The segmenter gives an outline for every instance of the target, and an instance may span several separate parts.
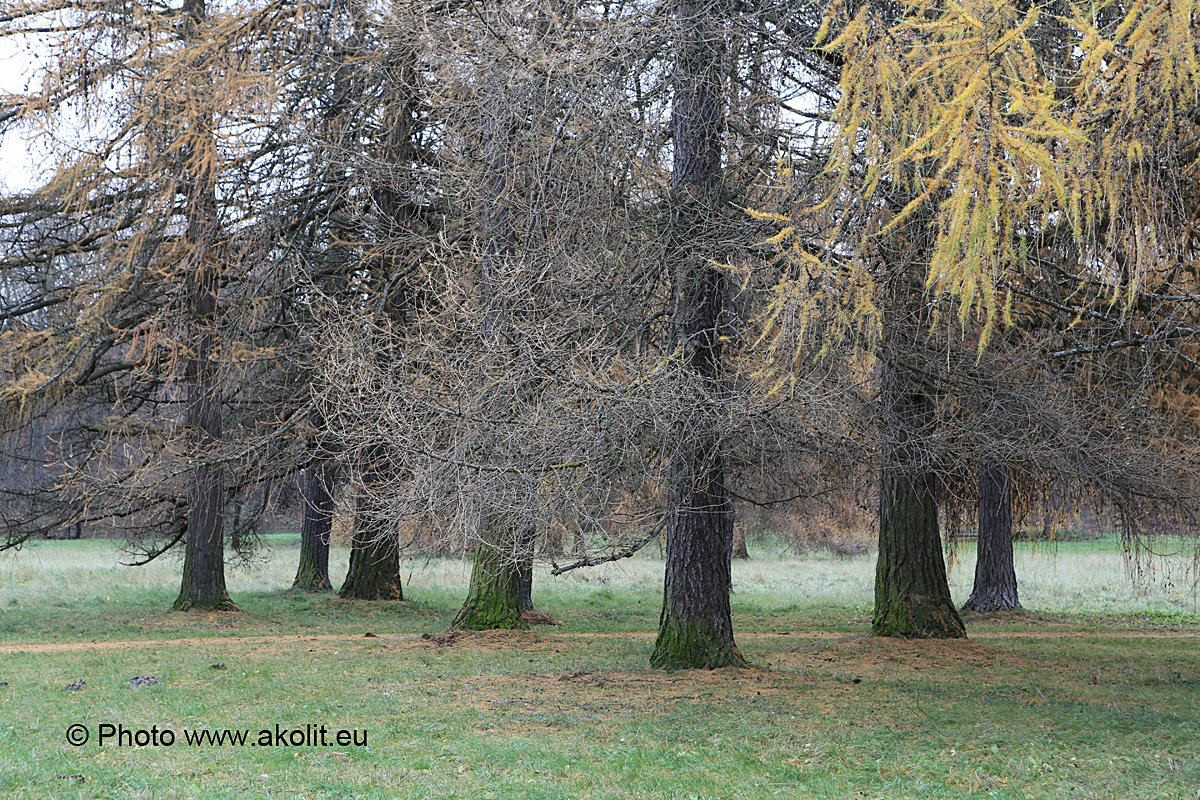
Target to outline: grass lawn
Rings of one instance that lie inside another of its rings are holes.
[[[243,611],[235,614],[177,614],[166,611],[178,587],[177,561],[128,570],[105,541],[48,542],[0,557],[0,798],[569,798],[1200,798],[1200,625],[1195,598],[1178,568],[1160,564],[1151,583],[1138,589],[1126,582],[1121,554],[1112,541],[1018,546],[1017,565],[1026,613],[967,619],[970,642],[923,642],[868,638],[873,558],[763,557],[735,565],[734,617],[741,647],[756,669],[665,674],[646,668],[659,610],[661,565],[653,555],[557,578],[535,577],[535,603],[561,623],[524,633],[444,634],[464,593],[469,565],[452,560],[406,562],[406,603],[362,603],[288,592],[297,554],[295,537],[277,537],[262,564],[230,574],[230,592]],[[174,745],[138,747],[98,742],[101,724],[173,732]],[[343,728],[367,744],[281,745],[276,735],[298,730],[312,741],[323,724],[330,740]],[[249,730],[247,745],[188,745],[184,731]],[[952,567],[952,589],[960,603],[969,591],[974,555],[964,549]],[[78,748],[65,741],[70,724],[85,725],[90,740]],[[154,676],[159,682],[133,689],[133,676]],[[345,552],[335,551],[333,561],[344,572]]]

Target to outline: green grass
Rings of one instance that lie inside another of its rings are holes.
[[[735,565],[734,613],[742,650],[759,669],[665,674],[646,668],[660,600],[661,563],[651,556],[553,579],[538,573],[535,602],[562,623],[523,634],[441,635],[462,600],[469,564],[446,559],[405,563],[407,603],[363,603],[288,591],[297,552],[293,537],[275,537],[265,562],[229,576],[238,615],[167,613],[178,585],[178,563],[168,561],[133,570],[116,565],[116,553],[107,542],[52,542],[0,557],[0,742],[0,798],[615,798],[1200,798],[1200,626],[1193,595],[1178,590],[1178,571],[1136,589],[1125,580],[1121,553],[1112,541],[1017,546],[1025,614],[967,618],[971,642],[910,642],[867,638],[873,558],[770,557]],[[368,747],[153,747],[96,746],[100,723],[191,729],[301,727],[306,723],[367,731]],[[200,642],[47,652],[15,652],[20,644],[163,641],[185,637]],[[951,574],[956,600],[969,592],[973,555],[961,552]],[[75,721],[88,726],[92,739],[80,748],[66,744],[64,731]],[[343,638],[240,641],[233,637],[342,633]],[[135,675],[157,675],[162,684],[134,689],[127,682]],[[88,685],[76,693],[63,688],[79,678]],[[345,552],[335,551],[333,562],[344,572]]]

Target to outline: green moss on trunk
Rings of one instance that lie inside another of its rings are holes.
[[[511,541],[511,535],[502,524],[492,524],[484,531],[484,540],[476,547],[467,597],[451,627],[472,630],[507,629],[519,630],[529,628],[521,616],[520,599],[520,571],[510,547],[504,546]]]
[[[925,443],[933,413],[933,399],[915,387],[915,378],[888,365],[884,367],[884,399],[888,422],[884,446],[880,496],[878,560],[876,570],[873,630],[876,635],[930,638],[965,638],[965,628],[950,595],[938,524],[937,481]]]
[[[671,670],[697,668],[713,669],[730,666],[747,667],[748,663],[733,642],[718,633],[713,626],[702,621],[687,623],[671,618],[662,618],[660,624],[659,631],[651,661],[653,667]]]

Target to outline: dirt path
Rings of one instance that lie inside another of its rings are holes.
[[[217,646],[271,644],[370,641],[397,643],[415,643],[428,634],[317,634],[187,637],[183,638],[52,643],[0,644],[0,654],[76,652],[141,649],[184,646]],[[1081,631],[1032,631],[1002,632],[980,631],[970,634],[970,640],[1011,639],[1087,639],[1112,640],[1145,639],[1200,639],[1200,632],[1128,631],[1085,632]],[[735,634],[738,639],[784,638],[838,640],[865,638],[868,634],[821,631],[790,631],[784,632],[742,632]],[[607,632],[537,633],[548,641],[578,639],[652,639],[656,634],[652,632]]]

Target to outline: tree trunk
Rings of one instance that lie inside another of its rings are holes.
[[[655,649],[651,659],[652,666],[663,668],[712,668],[747,664],[734,643],[730,604],[731,554],[733,521],[732,508],[723,483],[723,470],[718,458],[717,464],[707,460],[694,465],[677,462],[672,469],[672,482],[677,485],[695,477],[667,527],[664,599]]]
[[[176,610],[210,610],[235,608],[226,590],[224,571],[223,489],[218,465],[202,463],[195,472],[189,498],[185,554],[180,592],[174,604]],[[196,358],[191,359],[187,371],[194,379],[188,385],[191,424],[196,443],[202,452],[207,445],[213,445],[220,434],[220,414],[210,386],[213,368],[207,356],[212,347],[212,337],[208,332],[201,334]]]
[[[736,559],[741,559],[748,560],[750,557],[747,546],[745,531],[739,527],[735,526],[733,538],[732,557]]]
[[[344,598],[366,600],[404,600],[399,572],[399,545],[396,532],[387,528],[385,515],[376,507],[372,487],[380,485],[382,478],[377,467],[373,465],[368,467],[363,480],[365,489],[359,498],[353,524],[348,573],[338,595]]]
[[[879,519],[879,549],[876,574],[873,631],[876,635],[933,638],[966,637],[965,628],[950,596],[938,524],[935,476],[922,441],[932,417],[933,400],[914,386],[907,376],[891,365],[884,365],[883,390],[886,429],[884,446]]]
[[[984,612],[1020,609],[1013,554],[1011,487],[1007,467],[986,461],[979,465],[978,476],[979,507],[978,514],[977,559],[972,593],[964,605],[964,610]]]
[[[532,599],[533,572],[534,560],[534,548],[536,537],[536,529],[530,525],[519,538],[517,555],[518,559],[517,567],[518,581],[518,607],[521,612],[533,611],[534,607]]]
[[[497,61],[484,86],[482,159],[484,164],[482,198],[479,210],[479,227],[486,249],[482,259],[480,281],[481,331],[489,349],[502,347],[506,339],[500,331],[515,336],[511,323],[515,311],[500,290],[511,270],[516,244],[511,217],[514,138],[522,117],[505,93],[505,77]],[[494,628],[519,629],[528,627],[521,617],[523,551],[519,540],[526,535],[512,520],[493,515],[482,521],[466,599],[452,627],[478,630]],[[484,15],[493,33],[504,28],[514,13],[505,3],[492,2],[485,4]],[[490,35],[488,45],[498,53],[503,51],[504,43]],[[527,569],[531,604],[532,562]]]
[[[524,629],[529,626],[521,617],[520,598],[521,592],[519,570],[510,545],[516,534],[496,520],[484,526],[482,539],[475,549],[468,595],[451,627],[472,630],[503,629]]]
[[[219,273],[216,242],[218,221],[212,165],[194,149],[189,154],[187,197],[187,240],[190,273],[185,284],[188,336],[192,351],[185,363],[184,378],[189,442],[199,462],[193,474],[189,497],[185,552],[181,588],[174,605],[175,610],[235,608],[226,590],[224,571],[224,490],[220,466],[207,460],[219,445],[223,428],[218,390],[216,333]],[[185,0],[182,10],[192,33],[205,16],[205,0]]]
[[[334,502],[326,482],[331,476],[327,465],[321,464],[301,473],[301,492],[303,500],[303,519],[301,533],[301,547],[297,572],[293,584],[293,588],[309,591],[327,591],[332,589],[329,573],[329,558]]]
[[[711,5],[700,0],[675,0],[675,15],[679,31],[672,114],[673,155],[672,202],[676,223],[667,257],[672,263],[674,304],[673,327],[692,376],[705,392],[719,392],[723,369],[719,327],[727,289],[723,275],[707,263],[704,240],[712,213],[721,207],[722,59],[724,44],[722,32],[708,24]],[[680,454],[671,461],[668,477],[675,508],[667,527],[663,608],[651,664],[660,668],[712,668],[747,664],[734,643],[730,604],[733,510],[725,482],[724,461],[718,444],[705,434],[680,430]]]
[[[243,501],[239,500],[234,502],[233,507],[233,512],[230,527],[230,544],[235,553],[240,551],[242,546],[240,525],[243,505]]]

